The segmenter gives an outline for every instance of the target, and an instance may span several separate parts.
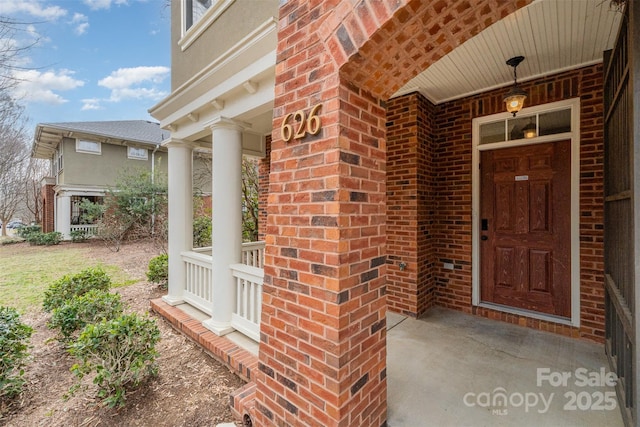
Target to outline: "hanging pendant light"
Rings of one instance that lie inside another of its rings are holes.
[[[524,60],[524,56],[516,56],[506,61],[506,64],[513,67],[514,73],[514,84],[509,91],[505,96],[503,100],[505,102],[507,111],[513,114],[514,118],[518,112],[523,108],[524,102],[527,97],[527,93],[523,90],[517,85],[517,76],[516,69],[519,64]]]

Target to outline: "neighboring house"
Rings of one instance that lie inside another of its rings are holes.
[[[107,191],[115,186],[120,174],[142,169],[152,172],[157,171],[167,174],[167,150],[160,145],[169,136],[169,132],[160,128],[159,124],[141,120],[124,121],[43,123],[36,126],[32,157],[51,160],[52,176],[43,180],[43,232],[59,231],[65,239],[70,238],[71,231],[81,230],[88,234],[94,234],[96,225],[84,223],[79,203],[85,198],[93,202],[101,202]]]
[[[172,93],[149,111],[171,135],[166,145],[169,156],[169,291],[163,302],[173,306],[186,303],[209,316],[201,325],[220,336],[237,329],[259,343],[257,366],[245,375],[255,384],[254,425],[386,425],[386,310],[419,317],[436,305],[534,328],[603,343],[619,381],[617,386],[623,414],[628,423],[638,423],[638,362],[640,249],[640,187],[640,167],[634,154],[640,145],[640,2],[629,2],[623,19],[623,1],[499,0],[412,2],[404,0],[310,2],[301,1],[176,0],[172,2]],[[195,149],[213,150],[213,251],[191,248],[191,160]],[[262,244],[241,246],[241,153],[262,156]],[[512,88],[517,70],[519,88],[529,94],[517,116],[508,112],[503,97]],[[516,69],[505,62],[521,55],[526,58]]]

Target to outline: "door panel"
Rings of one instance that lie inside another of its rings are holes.
[[[480,253],[481,273],[481,301],[487,302],[569,318],[571,314],[570,225],[570,190],[570,141],[557,142],[481,152],[481,218],[487,229],[481,231],[482,236]]]

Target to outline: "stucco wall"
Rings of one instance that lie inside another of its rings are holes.
[[[176,89],[237,43],[248,34],[269,18],[278,16],[278,0],[251,0],[251,8],[242,0],[236,0],[202,35],[183,51],[179,43],[182,36],[182,0],[172,0],[171,5],[171,14],[172,18],[171,27],[172,73],[172,90]]]
[[[103,143],[101,147],[101,154],[93,154],[76,151],[76,139],[64,138],[63,143],[63,173],[59,177],[58,184],[90,186],[111,186],[115,184],[119,176],[126,170],[146,169],[150,171],[152,166],[152,148],[149,148],[148,160],[136,160],[127,158],[127,147]],[[159,150],[155,155],[155,168],[167,175],[167,153]]]

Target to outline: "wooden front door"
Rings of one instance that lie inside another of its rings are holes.
[[[481,152],[480,252],[481,274],[481,301],[568,318],[571,318],[571,238],[570,215],[571,185],[571,141],[564,141],[486,151]]]

